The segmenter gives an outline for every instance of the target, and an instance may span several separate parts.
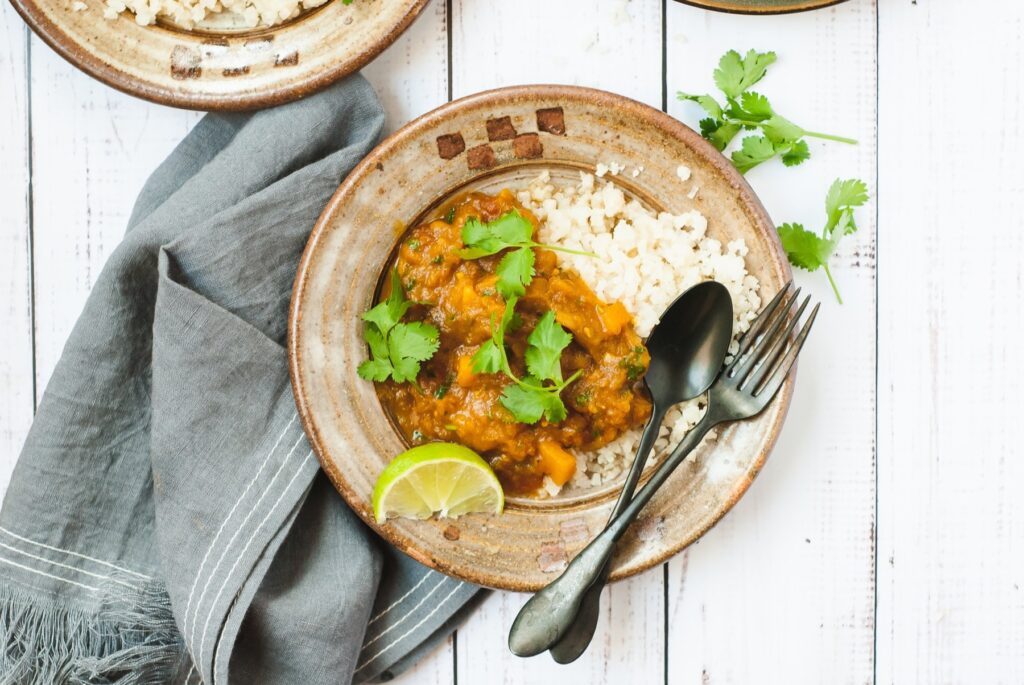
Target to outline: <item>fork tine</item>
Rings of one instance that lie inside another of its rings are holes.
[[[779,328],[786,320],[801,292],[801,288],[797,288],[774,313],[767,327],[760,339],[751,349],[745,360],[736,360],[730,368],[730,376],[737,378],[742,381],[754,367],[758,360],[774,341]]]
[[[763,361],[756,370],[752,368],[749,375],[749,387],[751,394],[761,383],[775,366],[777,360],[784,350],[792,332],[801,318],[809,303],[811,298],[807,295],[797,311],[790,319],[788,324],[782,332],[774,336],[772,345],[763,356]],[[747,384],[748,380],[743,379],[740,384]]]
[[[792,281],[788,281],[777,293],[769,303],[765,305],[755,318],[747,332],[742,336],[739,342],[739,348],[729,369],[736,365],[739,360],[754,342],[760,331],[770,319],[775,309],[784,296],[790,289],[792,285]]]
[[[763,406],[767,404],[775,395],[787,377],[810,331],[820,307],[820,302],[814,306],[805,324],[801,329],[794,342],[774,373],[769,379],[764,387],[756,391],[755,397],[763,401]]]

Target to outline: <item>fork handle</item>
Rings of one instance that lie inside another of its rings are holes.
[[[560,576],[531,597],[521,609],[510,630],[508,643],[511,651],[518,656],[531,656],[541,653],[556,643],[566,634],[577,614],[585,592],[598,578],[612,554],[615,544],[641,510],[675,469],[700,442],[710,429],[722,421],[713,417],[709,407],[708,413],[684,438],[665,461],[656,470],[653,476],[614,520],[572,560]]]
[[[618,540],[644,507],[673,472],[700,443],[709,431],[723,421],[713,417],[709,406],[705,416],[688,432],[662,464],[658,466],[650,479],[637,493],[622,511],[591,544],[596,543],[607,535],[613,544]]]
[[[552,656],[557,663],[566,664],[576,660],[586,649],[594,635],[599,615],[601,593],[610,572],[610,560],[604,564],[597,579],[584,591],[578,613],[564,636],[550,648]],[[633,496],[651,451],[659,434],[665,415],[665,408],[656,401],[650,418],[643,432],[632,464],[617,501],[609,518],[609,522],[613,521],[626,507]]]

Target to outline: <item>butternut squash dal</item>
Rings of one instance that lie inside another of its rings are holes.
[[[602,302],[574,271],[560,268],[555,252],[537,247],[512,248],[471,260],[464,257],[463,231],[469,221],[490,225],[504,217],[522,217],[532,237],[539,223],[507,190],[494,196],[472,193],[457,201],[444,216],[407,231],[393,266],[410,306],[406,319],[430,323],[438,330],[438,350],[423,363],[415,383],[390,380],[377,384],[377,393],[407,439],[414,444],[435,440],[459,442],[486,457],[508,495],[536,494],[547,476],[560,487],[576,473],[575,450],[589,451],[607,444],[627,430],[641,425],[650,415],[650,404],[641,381],[650,359],[623,304]],[[503,400],[503,393],[531,374],[530,337],[547,313],[572,337],[557,361],[560,369],[550,375],[574,379],[559,392],[566,412],[528,422]],[[520,297],[503,338],[511,374],[483,372],[473,359],[490,340],[508,305],[499,288],[498,264],[518,248],[533,251],[533,275]]]
[[[455,200],[436,217],[404,234],[382,289],[381,301],[363,316],[370,357],[359,368],[360,375],[375,382],[380,401],[411,445],[435,442],[461,443],[482,455],[491,466],[507,495],[552,496],[568,483],[595,486],[620,476],[633,453],[651,406],[641,380],[650,360],[642,341],[674,296],[700,281],[714,279],[726,285],[733,296],[735,337],[747,330],[760,305],[757,280],[745,271],[746,246],[741,239],[724,244],[705,235],[707,221],[696,209],[676,215],[651,211],[610,183],[582,172],[579,184],[557,189],[544,171],[526,189],[492,196],[472,192]],[[700,420],[706,407],[701,397],[671,409],[651,455],[653,461]]]

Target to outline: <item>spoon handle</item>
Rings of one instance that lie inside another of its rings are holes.
[[[594,635],[599,616],[601,594],[611,568],[610,563],[606,561],[597,580],[586,589],[579,611],[566,634],[551,649],[551,655],[557,663],[566,664],[576,660],[586,649]],[[636,454],[617,501],[609,518],[609,522],[613,521],[625,508],[631,500],[664,420],[665,410],[656,403],[652,410],[652,414],[643,431]]]
[[[612,554],[615,544],[643,508],[674,470],[699,443],[710,429],[719,422],[708,412],[677,446],[669,457],[657,469],[652,477],[614,520],[572,560],[560,576],[530,598],[520,611],[511,627],[508,642],[510,650],[518,656],[534,656],[549,648],[565,635],[577,614],[585,591],[594,583]]]

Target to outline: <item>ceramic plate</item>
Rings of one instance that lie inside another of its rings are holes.
[[[779,14],[806,11],[836,5],[847,0],[676,0],[685,4],[712,10],[744,14]]]
[[[207,110],[244,110],[280,104],[307,95],[362,67],[396,39],[418,14],[428,0],[356,0],[347,6],[339,0],[332,0],[277,27],[258,29],[238,29],[229,16],[222,16],[216,21],[187,31],[164,22],[140,27],[128,11],[111,20],[103,17],[104,0],[84,0],[84,10],[76,11],[72,0],[11,0],[33,30],[61,56],[98,80],[135,96],[170,106]]]
[[[502,516],[471,515],[454,520],[393,520],[380,526],[372,519],[371,494],[375,479],[391,458],[407,448],[383,412],[372,384],[359,378],[355,368],[367,356],[359,315],[373,303],[381,272],[404,229],[454,195],[463,191],[522,187],[545,168],[557,180],[578,182],[580,170],[594,171],[597,163],[644,164],[643,174],[615,177],[625,191],[656,209],[678,213],[697,207],[709,220],[709,234],[723,241],[743,237],[748,245],[747,269],[761,281],[762,294],[773,294],[791,275],[769,217],[738,171],[695,132],[656,109],[609,93],[567,86],[523,86],[487,92],[450,103],[412,122],[378,146],[346,179],[323,212],[306,247],[294,288],[289,325],[289,350],[292,382],[301,420],[325,471],[352,508],[383,537],[420,562],[458,578],[486,586],[520,591],[535,590],[548,583],[605,524],[621,482],[541,500],[509,498]],[[759,419],[729,426],[704,445],[672,476],[619,545],[612,577],[618,579],[652,567],[696,540],[733,506],[758,473],[774,443],[788,407],[793,377]],[[693,171],[691,179],[683,183],[675,171],[683,163]],[[701,189],[694,200],[687,197],[694,183]]]

